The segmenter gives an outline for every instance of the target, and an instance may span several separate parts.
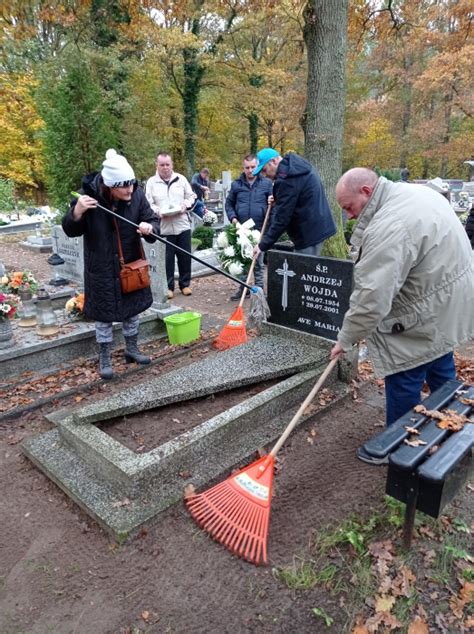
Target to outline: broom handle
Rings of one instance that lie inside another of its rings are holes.
[[[336,364],[338,360],[338,356],[329,363],[324,371],[321,375],[311,391],[303,402],[277,442],[268,455],[269,461],[267,462],[271,462],[270,458],[274,458],[302,416],[305,410],[312,401]],[[262,472],[266,469],[267,465],[266,460],[260,468]]]
[[[246,287],[243,292],[238,306],[242,309],[245,298],[247,289],[252,275],[255,267],[258,256],[253,258],[247,277],[246,282]],[[264,220],[260,234],[260,240],[263,236],[264,235],[269,218],[272,205],[269,201],[265,215]]]
[[[224,271],[212,265],[196,256],[184,249],[176,245],[173,245],[164,238],[152,232],[148,235],[150,235],[162,243],[171,245],[175,250],[180,251],[186,254],[203,265],[239,284],[244,286],[251,291],[255,288]],[[96,206],[110,214],[131,225],[138,229],[138,225],[132,221],[124,217],[101,205],[96,200]],[[77,198],[82,194],[75,192],[70,193]]]

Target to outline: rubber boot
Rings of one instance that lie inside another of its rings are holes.
[[[113,378],[113,372],[111,364],[111,360],[110,355],[112,347],[112,343],[99,343],[99,372],[102,379],[109,380]]]
[[[127,363],[135,362],[139,364],[144,365],[150,364],[151,359],[141,353],[137,346],[137,341],[138,335],[134,335],[125,337],[126,345],[124,352],[125,358]]]

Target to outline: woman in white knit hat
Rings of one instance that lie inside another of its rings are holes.
[[[96,339],[99,345],[99,367],[101,378],[111,379],[113,375],[110,356],[113,337],[112,322],[121,322],[126,345],[124,353],[127,361],[142,364],[150,364],[150,359],[139,351],[137,344],[139,321],[139,314],[151,306],[153,300],[150,288],[140,289],[126,294],[122,292],[120,282],[119,250],[116,227],[119,233],[125,264],[141,258],[141,235],[148,242],[156,242],[151,233],[159,234],[159,221],[150,207],[141,188],[137,187],[134,171],[124,156],[119,155],[115,150],[109,148],[101,171],[86,175],[82,181],[81,196],[73,201],[61,224],[68,237],[84,236],[84,283],[85,299],[84,312],[86,317],[95,321]],[[114,217],[96,206],[96,202],[138,225],[138,230],[129,224]]]

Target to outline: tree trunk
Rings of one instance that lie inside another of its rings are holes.
[[[184,143],[185,171],[188,178],[191,178],[195,168],[195,142],[197,130],[199,94],[201,87],[201,82],[204,70],[198,62],[196,50],[191,48],[186,48],[183,50],[184,64],[183,115]]]
[[[444,110],[445,130],[443,137],[443,144],[445,148],[450,141],[451,137],[452,117],[453,89],[451,89],[449,93],[444,97],[445,106]],[[448,169],[448,160],[447,155],[443,151],[440,172],[441,178],[446,178]]]
[[[258,150],[258,126],[259,124],[258,119],[258,115],[254,112],[247,116],[249,124],[249,133],[250,149],[250,153],[256,155]]]
[[[319,170],[338,228],[338,233],[326,244],[325,252],[336,257],[346,257],[347,250],[342,228],[342,220],[341,211],[335,200],[335,187],[342,171],[342,156],[345,92],[346,88],[345,73],[347,40],[348,0],[308,0],[304,13],[304,37],[307,49],[308,64],[306,112],[304,118],[305,154],[307,158]]]
[[[195,170],[195,144],[198,122],[198,106],[203,76],[205,71],[199,60],[197,48],[192,47],[183,49],[183,58],[184,62],[183,67],[184,78],[183,95],[183,120],[184,142],[185,173],[190,180]],[[199,10],[196,15],[191,22],[191,32],[197,37],[199,37],[200,31],[200,23]],[[196,10],[198,10],[203,6],[203,0],[196,1]]]

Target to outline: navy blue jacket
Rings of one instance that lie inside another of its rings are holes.
[[[473,207],[470,212],[468,217],[467,220],[465,228],[471,243],[472,248],[474,249],[474,207]]]
[[[255,229],[260,230],[262,227],[268,203],[268,196],[272,194],[272,181],[259,175],[256,178],[250,186],[243,172],[239,178],[233,181],[228,195],[226,199],[225,206],[226,213],[230,222],[235,218],[241,223],[251,218],[255,223]]]
[[[142,312],[151,306],[153,300],[150,287],[125,294],[121,292],[119,273],[120,271],[118,245],[113,216],[98,208],[89,210],[78,221],[74,220],[72,213],[78,200],[74,200],[62,222],[63,229],[68,237],[83,236],[84,260],[84,284],[85,300],[84,313],[88,319],[105,322],[120,322]],[[142,189],[135,186],[130,203],[118,200],[115,212],[138,225],[143,221],[152,224],[154,233],[159,234],[159,220],[151,208]],[[121,220],[117,219],[125,264],[141,258],[140,240],[136,228]],[[93,197],[102,205],[110,209],[110,203],[101,196],[101,188],[102,180],[99,173],[93,173],[83,178],[81,192]],[[145,240],[150,243],[155,242],[155,238],[146,235]]]
[[[259,245],[261,252],[270,249],[283,233],[287,232],[296,249],[303,249],[322,242],[336,233],[336,226],[317,170],[305,159],[294,153],[290,153],[285,155],[279,164],[273,188],[275,204],[270,217],[270,225]]]

